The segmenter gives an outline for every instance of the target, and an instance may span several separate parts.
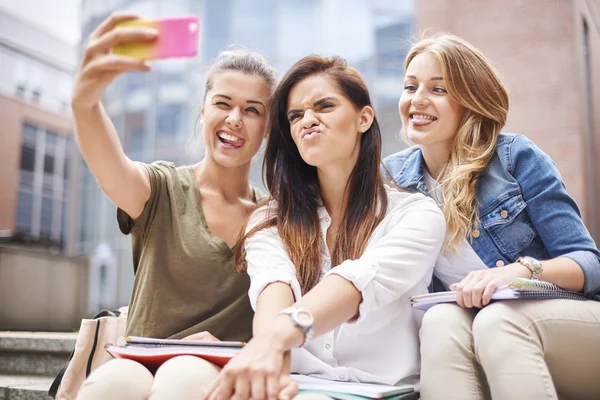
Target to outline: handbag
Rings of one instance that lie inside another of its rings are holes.
[[[103,349],[107,343],[116,343],[120,337],[125,335],[128,306],[113,310],[103,310],[91,318],[82,320],[74,349],[69,358],[54,380],[48,392],[49,397],[59,400],[75,400],[82,385],[91,372],[111,359],[111,355]]]

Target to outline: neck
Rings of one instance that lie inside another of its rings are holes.
[[[451,153],[451,145],[444,143],[426,146],[421,146],[421,150],[422,152],[426,170],[433,178],[437,180],[439,179],[442,171],[449,161]]]
[[[325,203],[325,207],[334,222],[339,222],[342,218],[342,214],[344,211],[347,199],[346,189],[354,164],[350,166],[343,166],[338,164],[317,169],[317,172],[322,195]]]
[[[226,199],[234,201],[240,198],[252,199],[253,195],[249,183],[250,161],[246,164],[236,167],[224,167],[216,162],[210,155],[206,154],[204,159],[193,167],[196,180],[198,187],[218,192]]]

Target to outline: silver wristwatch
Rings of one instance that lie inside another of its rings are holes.
[[[295,326],[301,330],[305,335],[305,339],[300,347],[303,347],[312,339],[314,331],[314,318],[310,312],[304,309],[294,307],[290,307],[280,311],[279,315],[280,314],[285,314],[289,316]]]
[[[524,257],[519,257],[517,260],[519,263],[529,269],[532,273],[531,279],[535,280],[539,280],[539,278],[543,271],[543,266],[541,262],[533,257],[526,256]]]

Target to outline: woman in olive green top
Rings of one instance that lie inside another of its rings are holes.
[[[130,71],[150,71],[151,67],[147,62],[110,53],[117,44],[155,40],[158,32],[145,28],[115,28],[116,23],[137,18],[132,15],[116,14],[104,21],[90,37],[74,85],[72,105],[78,143],[83,156],[102,189],[118,207],[118,219],[121,232],[132,235],[135,280],[129,310],[127,334],[163,338],[169,337],[205,340],[248,340],[251,336],[252,313],[247,295],[249,280],[247,276],[237,274],[233,260],[233,247],[247,218],[257,202],[258,193],[249,183],[250,162],[259,149],[265,135],[270,96],[276,84],[276,73],[258,54],[241,51],[223,52],[209,70],[200,115],[206,151],[204,159],[194,166],[176,167],[167,161],[148,164],[133,162],[124,153],[117,134],[100,101],[102,92],[119,74]],[[78,398],[87,399],[190,398],[190,392],[197,398],[200,383],[215,377],[218,371],[207,362],[193,357],[178,357],[164,364],[153,377],[142,365],[126,360],[111,361],[93,372],[82,388]]]

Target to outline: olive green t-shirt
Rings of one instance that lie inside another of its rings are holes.
[[[192,167],[175,167],[172,163],[159,161],[151,164],[142,164],[150,175],[151,195],[138,219],[134,222],[123,210],[116,211],[120,230],[125,234],[131,234],[135,279],[129,307],[127,335],[161,338],[180,338],[206,330],[219,339],[245,341],[250,340],[253,314],[248,297],[249,275],[238,273],[234,264],[234,251],[227,243],[210,232],[202,209],[201,198]],[[254,188],[255,201],[259,194]]]

